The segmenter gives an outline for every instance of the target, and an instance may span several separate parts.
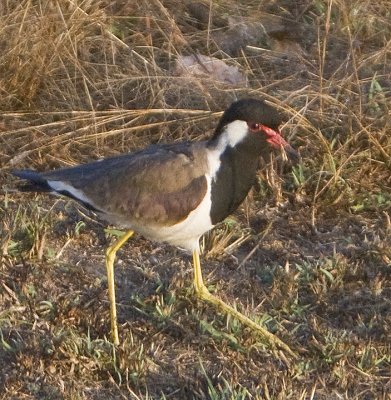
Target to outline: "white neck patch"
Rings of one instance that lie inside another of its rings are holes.
[[[248,127],[247,122],[240,120],[236,120],[228,124],[227,124],[223,131],[220,135],[218,139],[218,143],[217,148],[225,149],[226,145],[233,147],[242,141],[248,133]]]
[[[234,147],[244,139],[248,133],[248,127],[247,122],[240,120],[235,120],[227,125],[219,136],[217,140],[217,144],[214,148],[209,150],[208,157],[210,168],[210,175],[213,179],[217,172],[220,167],[220,156],[225,150],[227,146]]]

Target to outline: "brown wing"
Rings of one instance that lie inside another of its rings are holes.
[[[207,169],[207,159],[203,143],[182,143],[173,145],[157,146],[152,146],[140,152],[108,159],[65,169],[48,172],[40,175],[48,181],[60,181],[72,187],[84,196],[83,203],[88,203],[87,199],[95,209],[105,214],[123,218],[124,222],[134,220],[147,224],[151,223],[155,225],[171,225],[185,219],[189,213],[197,207],[205,196],[207,189],[207,182],[205,176]],[[70,197],[79,197],[74,194]],[[67,194],[65,190],[61,193]]]

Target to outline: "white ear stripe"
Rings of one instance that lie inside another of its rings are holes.
[[[214,179],[218,170],[220,167],[220,158],[221,154],[225,151],[227,146],[233,147],[237,144],[244,140],[244,139],[248,133],[248,129],[247,122],[239,120],[237,120],[230,123],[226,126],[221,134],[218,138],[218,142],[216,147],[209,149],[208,154],[209,169],[211,178]]]
[[[221,137],[224,142],[224,144],[233,147],[244,139],[248,133],[248,126],[246,121],[236,120],[226,125],[221,136]]]

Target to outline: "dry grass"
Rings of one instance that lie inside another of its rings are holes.
[[[95,2],[27,0],[18,2],[4,1],[0,8],[0,182],[3,189],[0,195],[0,399],[390,399],[391,341],[391,150],[390,119],[391,79],[391,13],[388,1],[320,0],[269,2],[248,1],[239,5],[232,0],[200,3],[153,0],[136,2],[100,1]],[[284,131],[291,143],[301,151],[302,163],[289,168],[276,159],[260,173],[259,185],[234,216],[205,240],[206,256],[204,269],[210,289],[273,331],[300,354],[299,360],[286,359],[283,354],[271,352],[256,336],[195,300],[192,294],[190,260],[178,250],[137,237],[121,252],[116,270],[121,344],[116,352],[106,338],[109,328],[103,253],[109,239],[103,226],[70,202],[41,196],[23,196],[10,190],[16,182],[7,172],[12,168],[46,169],[70,165],[139,148],[150,143],[200,138],[211,132],[221,110],[238,96],[262,96],[283,109],[289,119]],[[200,79],[174,75],[176,56],[195,52],[214,56],[240,68],[248,77],[248,87],[230,87],[207,77]]]

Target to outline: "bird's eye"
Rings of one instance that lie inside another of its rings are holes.
[[[259,123],[249,122],[248,121],[248,126],[251,131],[256,132],[260,130],[261,126]]]

